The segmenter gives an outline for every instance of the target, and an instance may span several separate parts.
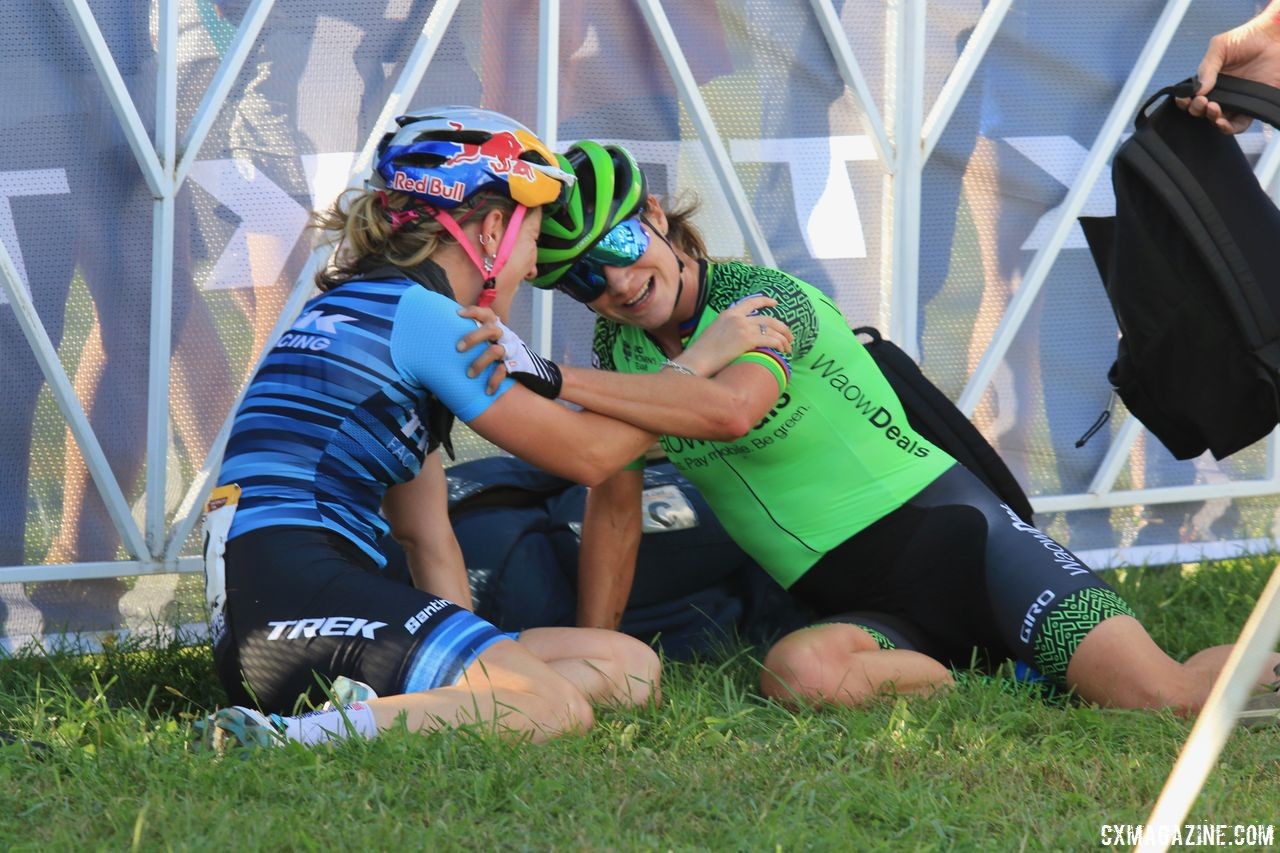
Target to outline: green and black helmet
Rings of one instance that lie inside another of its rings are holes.
[[[572,145],[565,155],[557,155],[561,169],[576,176],[576,183],[555,215],[544,215],[538,244],[537,263],[538,276],[531,283],[543,289],[559,288],[579,301],[590,302],[603,293],[599,282],[588,283],[574,272],[575,263],[616,227],[639,214],[644,208],[647,198],[647,188],[643,173],[631,154],[622,147],[585,140]]]

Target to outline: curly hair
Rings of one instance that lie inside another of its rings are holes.
[[[442,246],[456,241],[418,200],[404,193],[369,189],[352,189],[343,193],[328,210],[315,213],[310,227],[327,233],[322,242],[336,243],[337,250],[329,266],[316,273],[316,285],[320,291],[327,291],[358,275],[361,270],[384,263],[407,270],[416,268],[432,257]],[[461,223],[473,217],[483,218],[493,209],[501,210],[508,221],[516,204],[504,196],[482,192],[447,213]]]
[[[668,225],[667,237],[670,242],[682,251],[696,259],[708,258],[706,243],[700,229],[691,221],[700,208],[700,200],[695,196],[682,196],[671,201],[663,200],[662,206],[666,216]]]

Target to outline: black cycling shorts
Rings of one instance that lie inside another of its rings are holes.
[[[1052,538],[1022,521],[974,476],[958,463],[902,506],[826,554],[790,588],[793,594],[824,616],[855,610],[879,611],[915,625],[916,649],[944,662],[965,667],[972,662],[1018,658],[1061,685],[1071,656],[1085,635],[1104,619],[1133,612],[1103,580]]]
[[[871,635],[881,649],[891,649],[925,651],[934,643],[933,639],[918,626],[902,618],[886,613],[867,611],[853,611],[825,616],[813,624],[818,625],[835,623],[852,625],[861,629]]]
[[[292,713],[304,700],[315,705],[326,700],[324,691],[333,679],[342,675],[368,684],[382,697],[455,684],[462,673],[487,647],[512,637],[456,604],[383,576],[378,568],[359,548],[337,533],[318,528],[276,527],[247,532],[228,541],[226,551],[227,631],[214,650],[219,676],[232,702],[279,713]]]

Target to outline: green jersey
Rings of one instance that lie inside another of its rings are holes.
[[[838,309],[821,291],[779,271],[737,263],[709,264],[697,311],[687,328],[686,346],[700,335],[722,311],[745,297],[763,293],[779,304],[763,312],[787,322],[795,338],[790,358],[770,350],[755,350],[738,358],[770,369],[779,383],[779,396],[774,406],[743,438],[729,443],[663,436],[661,443],[671,461],[699,488],[732,538],[784,587],[790,587],[819,557],[909,500],[953,464],[953,459],[912,429],[895,394]],[[630,373],[657,372],[666,356],[644,330],[599,318],[595,328],[594,355],[597,368]]]

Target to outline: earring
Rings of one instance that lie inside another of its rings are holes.
[[[483,247],[487,246],[489,240],[488,236],[484,234],[479,234],[479,242],[482,248]]]
[[[492,277],[496,258],[495,256],[490,255],[483,258],[483,266],[486,277]]]

